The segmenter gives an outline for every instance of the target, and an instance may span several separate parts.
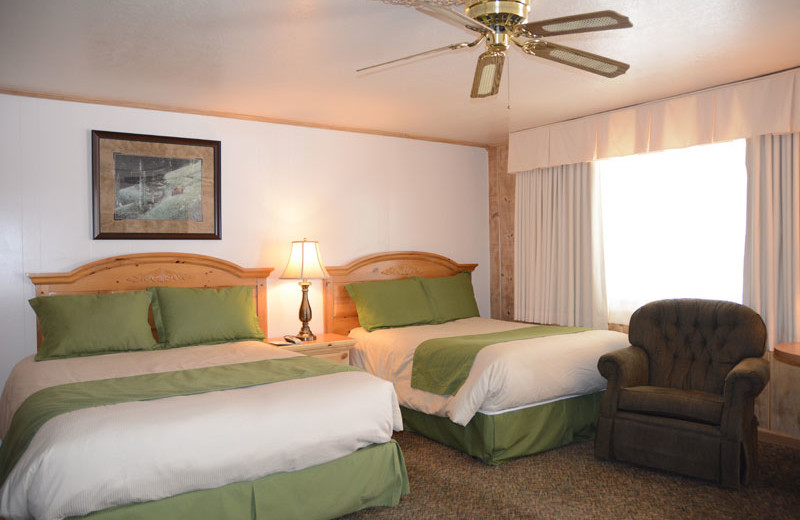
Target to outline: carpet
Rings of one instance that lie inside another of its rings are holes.
[[[374,508],[347,515],[346,519],[701,519],[800,519],[800,450],[763,441],[759,443],[759,470],[750,485],[741,490],[724,489],[712,483],[618,462],[601,461],[594,458],[592,441],[578,443],[496,466],[489,466],[469,456],[413,433],[399,432],[394,435],[403,450],[407,466],[411,491],[395,508]]]

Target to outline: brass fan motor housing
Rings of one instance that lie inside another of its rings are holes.
[[[509,40],[510,40],[508,32],[495,32],[486,36],[487,40],[486,41],[487,50],[494,52],[501,52],[507,50],[509,46]]]
[[[523,23],[527,20],[530,9],[530,0],[475,0],[467,2],[465,13],[468,17],[478,21],[485,25],[491,27],[497,32],[505,31],[507,27],[509,30],[514,26]]]

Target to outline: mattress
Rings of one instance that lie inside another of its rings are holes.
[[[454,423],[464,426],[479,412],[489,415],[509,412],[572,397],[596,393],[605,390],[606,381],[597,371],[597,362],[601,354],[628,346],[627,334],[605,330],[590,330],[573,334],[551,336],[493,344],[482,349],[478,354],[462,387],[453,395],[440,395],[411,388],[411,376],[415,349],[426,339],[484,334],[532,326],[528,324],[474,317],[435,325],[426,325],[368,331],[360,327],[349,333],[358,341],[351,351],[351,362],[394,384],[401,406],[427,414],[449,418]]]
[[[362,371],[349,371],[233,389],[81,409],[53,417],[40,428],[0,489],[0,517],[50,519],[76,516],[125,504],[157,500],[191,491],[217,488],[236,482],[256,480],[272,474],[298,471],[342,458],[368,446],[390,442],[393,431],[403,429],[400,412],[393,386]],[[5,439],[15,411],[31,394],[53,385],[294,357],[298,354],[267,347],[260,342],[237,343],[34,362],[32,357],[22,360],[11,373],[0,403],[0,434]]]

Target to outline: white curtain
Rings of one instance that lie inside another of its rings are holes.
[[[602,229],[600,204],[593,165],[589,162],[534,170],[516,175],[515,225],[515,261],[514,278],[515,300],[515,318],[523,321],[571,326],[583,326],[606,329],[608,323],[603,272]]]
[[[769,349],[780,342],[800,341],[800,133],[779,135],[764,135],[747,140],[748,207],[744,273],[743,303],[758,311],[767,325]]]

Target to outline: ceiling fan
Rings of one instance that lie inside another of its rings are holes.
[[[496,95],[499,89],[506,52],[512,42],[525,53],[553,61],[607,77],[612,78],[625,73],[630,68],[628,64],[584,51],[546,41],[544,37],[633,27],[628,18],[610,10],[601,11],[532,22],[527,21],[530,9],[530,0],[465,0],[465,14],[434,3],[415,3],[405,0],[397,3],[414,4],[419,11],[438,18],[444,17],[461,24],[468,29],[480,33],[480,37],[473,41],[453,44],[359,69],[358,72],[437,52],[473,47],[482,42],[486,41],[486,51],[479,56],[471,90],[471,98],[481,98]],[[451,4],[456,2],[439,2]]]

